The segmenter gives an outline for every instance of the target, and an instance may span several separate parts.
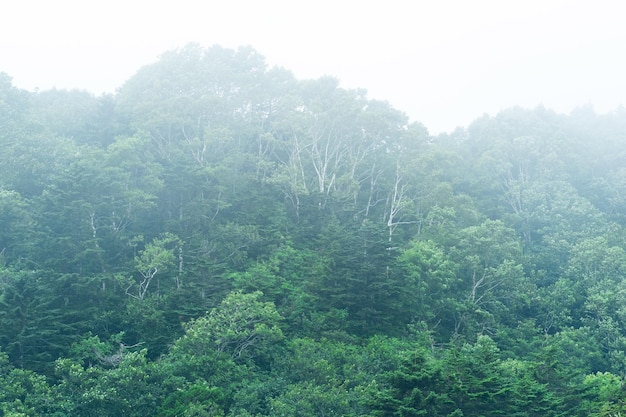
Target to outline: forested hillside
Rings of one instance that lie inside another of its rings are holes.
[[[0,74],[0,416],[304,416],[616,416],[626,412],[626,235],[626,110],[600,115],[585,107],[563,116],[544,108],[506,110],[493,117],[485,116],[453,133],[435,136],[387,103],[368,99],[365,91],[341,89],[335,79],[299,80],[285,69],[269,68],[254,49],[189,46],[164,54],[159,61],[141,69],[114,94],[96,97],[86,92],[58,90],[29,92],[14,87],[9,76]]]

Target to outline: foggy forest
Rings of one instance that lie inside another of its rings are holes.
[[[142,67],[113,94],[96,95],[80,90],[29,91],[16,88],[8,74],[0,73],[0,416],[155,416],[159,417],[382,416],[616,416],[626,414],[626,112],[622,107],[601,115],[586,105],[564,115],[543,107],[506,109],[448,133],[434,135],[387,102],[369,99],[366,90],[340,88],[337,78],[298,79],[287,69],[269,66],[253,48],[202,47],[193,44],[164,53],[157,62]]]

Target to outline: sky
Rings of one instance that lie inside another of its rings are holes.
[[[215,44],[231,48],[251,46],[266,58],[267,65],[285,67],[301,80],[329,75],[338,78],[342,87],[367,89],[369,98],[384,100],[408,115],[411,121],[422,122],[432,134],[455,130],[456,126],[465,126],[484,114],[494,115],[501,110],[514,106],[533,108],[540,105],[565,114],[580,106],[592,106],[597,113],[609,112],[626,103],[626,26],[623,22],[626,6],[619,0],[388,0],[384,1],[323,0],[309,1],[287,0],[180,0],[172,1],[116,0],[100,1],[78,0],[18,0],[4,2],[0,16],[0,71],[11,75],[15,87],[31,90],[82,89],[96,94],[113,93],[141,67],[156,62],[161,54],[192,42],[208,47]]]

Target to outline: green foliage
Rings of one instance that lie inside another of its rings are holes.
[[[9,77],[0,73],[0,348],[0,414],[10,416],[224,416],[309,415],[376,416],[604,416],[625,414],[622,376],[626,373],[626,273],[624,136],[626,111],[597,115],[587,108],[563,116],[544,109],[509,109],[437,138],[387,103],[368,99],[365,90],[345,90],[336,79],[297,80],[285,69],[268,68],[263,57],[249,47],[234,50],[188,44],[138,71],[116,94],[98,97],[79,91],[26,92],[14,87]]]
[[[444,250],[436,245],[431,241],[416,241],[399,255],[397,259],[397,265],[399,269],[396,273],[407,277],[407,281],[413,284],[416,308],[415,319],[426,323],[430,326],[434,326],[444,321],[450,326],[450,322],[454,314],[458,309],[459,300],[455,298],[454,290],[460,285],[457,276],[458,266],[445,254]]]
[[[36,223],[30,211],[30,204],[15,191],[5,190],[0,187],[0,266],[18,263],[21,258],[31,256],[35,242],[30,241],[34,233],[36,227]]]
[[[86,295],[74,293],[71,287],[76,277],[51,273],[43,271],[16,271],[12,269],[0,269],[1,288],[0,293],[0,343],[9,356],[13,365],[39,371],[50,372],[54,359],[76,340],[78,339],[93,318],[94,308],[86,305],[80,297]]]
[[[192,321],[186,327],[185,335],[177,341],[173,348],[175,354],[218,357],[223,354],[227,355],[236,360],[244,360],[248,358],[255,358],[269,353],[271,345],[284,339],[279,324],[282,318],[272,303],[260,301],[261,291],[251,293],[232,292],[215,308],[202,317]]]
[[[371,414],[377,416],[397,415],[402,416],[440,416],[449,415],[458,409],[450,397],[445,387],[446,383],[444,375],[439,362],[435,360],[422,349],[400,352],[399,367],[382,375],[390,388],[374,391],[371,401],[373,410]]]
[[[60,417],[65,415],[63,408],[64,402],[62,398],[57,395],[49,384],[44,376],[28,370],[14,368],[8,365],[8,359],[5,353],[0,351],[0,414],[4,416],[53,416]]]
[[[138,280],[130,279],[128,283],[123,283],[123,285],[127,284],[125,291],[130,296],[139,300],[144,300],[151,284],[156,275],[161,272],[165,272],[175,264],[176,258],[174,251],[182,244],[177,236],[170,233],[166,233],[163,235],[155,238],[150,242],[146,244],[144,249],[140,250],[134,260],[135,268],[139,274]],[[159,285],[158,292],[162,286]]]
[[[157,401],[160,397],[159,379],[155,377],[152,365],[146,361],[146,350],[137,352],[127,351],[119,353],[123,356],[117,365],[111,368],[93,366],[85,368],[69,359],[61,359],[56,362],[56,376],[60,381],[56,387],[59,394],[67,401],[68,414],[78,416],[109,416],[122,415],[135,416],[156,415]]]
[[[322,415],[337,416],[350,415],[350,396],[343,386],[325,386],[315,385],[309,382],[305,382],[290,385],[287,391],[278,397],[271,400],[270,410],[271,415],[280,416],[301,416]]]
[[[186,387],[180,388],[164,400],[157,417],[175,417],[182,416],[186,417],[221,416],[225,416],[218,403],[223,402],[223,395],[220,389],[215,387],[210,387],[205,383],[196,383]]]

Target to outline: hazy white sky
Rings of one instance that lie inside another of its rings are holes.
[[[302,1],[292,0],[191,0],[161,1],[16,0],[4,2],[0,15],[0,72],[9,73],[17,87],[29,89],[70,88],[86,89],[96,94],[115,91],[142,66],[156,61],[161,53],[194,41],[207,47],[217,43],[232,48],[249,44],[266,57],[268,64],[283,66],[300,78],[316,78],[325,74],[337,77],[345,88],[365,87],[372,98],[388,100],[394,107],[407,113],[413,121],[421,121],[433,133],[452,130],[459,125],[466,125],[484,113],[494,114],[515,104],[531,108],[541,104],[560,112],[568,112],[578,106],[592,104],[597,112],[607,112],[626,102],[626,4],[618,0],[471,0]]]

